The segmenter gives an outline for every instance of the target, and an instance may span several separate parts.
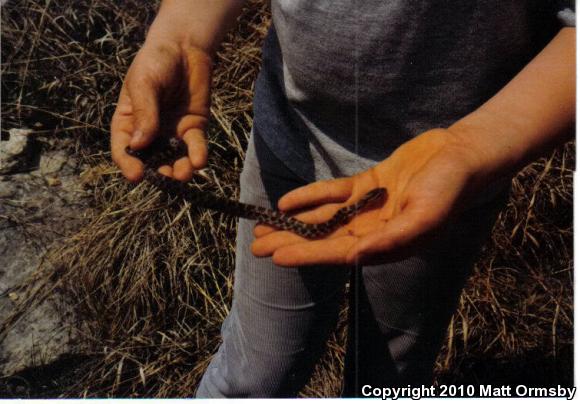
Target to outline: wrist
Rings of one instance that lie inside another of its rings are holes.
[[[521,149],[521,143],[514,142],[521,130],[514,124],[508,121],[502,120],[500,116],[480,108],[452,125],[448,129],[454,136],[457,142],[465,149],[470,151],[476,164],[476,169],[480,177],[492,178],[510,176],[519,170],[525,161],[526,151]]]
[[[213,57],[227,31],[233,24],[241,12],[244,0],[163,0],[159,11],[148,32],[146,42],[157,42],[172,43],[182,49],[196,48]]]
[[[457,138],[478,152],[481,162],[482,170],[493,176],[501,176],[512,175],[529,163],[570,138],[575,108],[575,29],[563,29],[535,58],[502,89],[479,108],[451,126],[449,130],[456,134]]]
[[[201,50],[209,56],[214,54],[212,43],[203,38],[196,38],[193,32],[189,29],[184,29],[185,24],[182,24],[168,16],[158,15],[152,24],[147,34],[144,46],[166,49],[172,50],[176,52],[180,52],[185,49],[195,48]]]

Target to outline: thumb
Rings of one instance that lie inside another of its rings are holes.
[[[133,149],[144,149],[151,143],[157,134],[159,129],[159,88],[150,80],[130,80],[128,84],[128,90],[132,105],[133,123],[133,131],[130,146]]]

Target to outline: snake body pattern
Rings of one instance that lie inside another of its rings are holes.
[[[173,137],[168,140],[157,140],[145,150],[135,151],[127,147],[126,152],[130,155],[138,158],[145,164],[144,180],[148,182],[168,196],[181,198],[197,206],[221,212],[226,214],[253,220],[276,228],[280,230],[287,230],[306,238],[313,239],[324,237],[339,227],[349,222],[357,213],[386,196],[387,192],[385,188],[376,188],[367,193],[356,203],[340,208],[328,221],[317,224],[304,223],[285,213],[262,207],[243,203],[238,201],[193,188],[184,183],[165,176],[155,171],[158,166],[174,161],[178,158],[188,154],[183,142]]]

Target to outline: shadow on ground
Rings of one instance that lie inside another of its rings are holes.
[[[78,396],[82,392],[76,392],[72,389],[90,367],[93,359],[92,357],[83,355],[73,355],[67,354],[61,356],[49,364],[27,368],[10,376],[0,378],[0,398],[53,398],[65,395],[68,396]]]
[[[573,387],[573,350],[571,346],[559,353],[558,358],[548,357],[541,357],[541,350],[532,350],[515,357],[499,361],[490,357],[467,357],[451,372],[446,372],[438,375],[437,379],[438,385],[490,385],[494,387],[524,385],[528,387],[549,387],[556,386]],[[46,365],[28,368],[8,377],[0,378],[0,398],[53,398],[61,396],[79,396],[83,392],[75,391],[74,387],[90,367],[92,362],[96,357],[80,355],[63,355],[53,362]]]
[[[525,352],[518,356],[501,360],[484,356],[479,357],[469,356],[462,360],[459,365],[447,372],[439,374],[437,378],[438,384],[473,385],[512,386],[525,385],[529,387],[549,387],[553,386],[572,387],[574,382],[573,346],[567,346],[555,357],[545,357],[545,351],[538,349]]]

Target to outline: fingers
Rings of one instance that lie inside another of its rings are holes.
[[[275,253],[279,249],[287,246],[291,244],[299,244],[304,245],[313,243],[318,246],[317,242],[322,240],[309,240],[290,231],[281,231],[265,225],[257,225],[254,230],[254,235],[257,237],[252,246],[252,252],[257,256],[269,256]],[[295,218],[305,223],[315,224],[325,222],[332,218],[341,205],[339,204],[328,204],[319,207],[316,209],[296,215]],[[324,240],[328,240],[336,238],[341,238],[346,235],[352,236],[356,236],[356,232],[347,226],[343,226],[336,229],[326,236]],[[343,251],[344,256],[347,251]]]
[[[292,210],[302,208],[307,206],[316,205],[334,202],[345,202],[351,195],[354,181],[352,177],[347,177],[334,180],[324,181],[320,181],[298,188],[286,194],[279,200],[278,204],[279,210]]]
[[[182,137],[187,146],[189,159],[193,169],[203,169],[207,164],[208,154],[207,143],[204,131],[197,128],[192,128],[184,132],[183,137]]]
[[[138,150],[146,148],[153,140],[159,130],[159,88],[153,81],[146,76],[136,76],[139,78],[133,78],[129,77],[126,84],[131,101],[133,120],[133,130],[131,137],[130,145],[132,149]]]
[[[208,153],[207,148],[207,144],[203,130],[195,128],[186,131],[182,138],[188,149],[188,157],[181,158],[175,161],[172,172],[174,178],[180,181],[190,181],[192,178],[195,170],[201,169],[205,167],[207,163],[207,157]]]
[[[275,231],[271,228],[266,226],[257,226],[254,232],[257,237],[252,246],[252,252],[259,257],[271,256],[275,257],[274,263],[284,266],[321,264],[351,264],[355,262],[348,258],[348,252],[363,235],[379,230],[386,224],[378,218],[378,211],[365,211],[358,215],[354,222],[339,228],[321,240],[309,240],[288,231]],[[298,216],[302,221],[310,223],[319,223],[328,220],[334,213],[339,205],[323,205],[315,211],[306,212]]]
[[[257,224],[254,229],[254,236],[257,238],[263,237],[278,230],[270,226],[261,224]]]
[[[144,168],[143,163],[138,159],[129,155],[124,151],[129,144],[131,135],[119,133],[111,137],[111,145],[112,159],[120,169],[122,173],[129,181],[138,182],[143,177]]]
[[[186,182],[191,180],[193,176],[194,170],[189,159],[186,156],[175,161],[173,168],[173,177],[178,180]]]
[[[332,264],[337,265],[342,265],[347,264],[346,257],[348,251],[357,240],[354,236],[347,235],[329,239],[310,241],[299,241],[300,237],[286,232],[280,232],[276,234],[279,239],[271,239],[272,244],[285,242],[284,246],[274,250],[272,257],[274,264],[287,267],[312,265],[315,264],[328,265]],[[259,255],[263,250],[264,246],[255,247],[256,241],[252,246],[252,252],[258,256],[265,256],[271,254]],[[294,237],[294,243],[289,242]]]
[[[208,54],[195,48],[191,48],[186,51],[186,58],[189,72],[188,77],[188,89],[189,99],[186,107],[186,112],[177,124],[177,136],[184,140],[187,145],[189,158],[192,169],[201,169],[206,166],[208,153],[206,137],[204,131],[207,126],[207,122],[210,111],[210,95],[212,60]]]
[[[121,170],[124,176],[129,180],[134,182],[138,181],[142,178],[144,167],[142,162],[138,159],[126,153],[126,149],[129,145],[131,140],[132,118],[129,112],[130,108],[129,100],[124,90],[122,90],[117,108],[112,119],[111,128],[111,149],[112,159]]]
[[[307,240],[295,234],[285,231],[277,231],[267,234],[256,234],[259,236],[252,245],[252,253],[259,257],[272,256],[275,263],[282,266],[298,266],[318,264],[326,264],[351,265],[359,263],[364,264],[385,262],[395,259],[399,259],[428,240],[445,219],[445,214],[436,209],[426,209],[418,205],[410,205],[389,221],[380,220],[375,212],[362,212],[353,229],[341,228],[327,238],[320,240]],[[260,229],[256,229],[255,233],[260,233]]]
[[[294,216],[298,220],[306,223],[315,224],[322,223],[330,220],[340,207],[340,204],[327,204],[319,207],[315,209],[305,212],[299,214]],[[254,235],[257,237],[262,237],[277,230],[270,226],[259,224],[254,228]]]
[[[211,78],[212,62],[211,58],[206,53],[195,48],[189,48],[186,53],[186,58],[189,70],[188,83],[188,88],[190,96],[188,108],[188,112],[193,115],[207,117],[209,114]]]
[[[392,252],[398,252],[403,251],[422,241],[433,230],[439,226],[443,219],[441,215],[434,211],[429,211],[411,206],[407,207],[388,221],[381,221],[375,230],[359,238],[358,240],[347,253],[346,258],[347,262],[355,262],[368,261],[374,255],[380,255],[385,256]]]
[[[168,165],[163,165],[158,168],[158,172],[163,175],[168,177],[173,178],[174,176],[174,172],[173,167],[172,167]]]
[[[252,253],[257,257],[263,257],[270,256],[280,247],[292,244],[303,244],[307,242],[306,239],[298,235],[288,231],[276,231],[265,237],[256,240],[252,243],[251,248]]]
[[[278,249],[274,254],[272,258],[274,263],[281,266],[304,266],[317,264],[326,265],[344,265],[349,263],[346,260],[346,254],[350,247],[356,242],[356,238],[352,236],[343,236],[335,238],[315,241],[302,244],[298,244],[292,245]]]

